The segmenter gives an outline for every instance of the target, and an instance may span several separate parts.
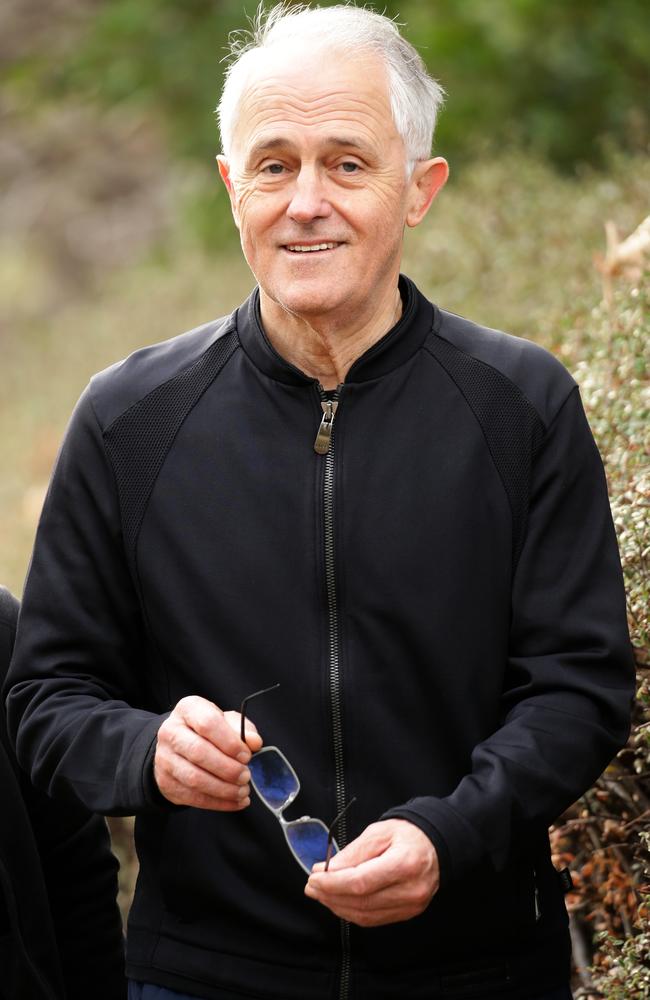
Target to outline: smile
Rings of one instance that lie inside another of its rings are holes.
[[[327,243],[321,243],[312,245],[296,244],[291,244],[285,245],[285,249],[291,252],[304,253],[336,249],[336,248],[342,244],[335,242],[331,242]]]

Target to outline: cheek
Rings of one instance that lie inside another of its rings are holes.
[[[392,184],[388,181],[375,184],[362,203],[355,204],[351,200],[349,218],[356,218],[359,227],[368,233],[378,233],[389,234],[395,232],[402,232],[405,224],[406,210],[406,203],[396,178],[392,178]]]
[[[242,232],[246,231],[253,236],[260,236],[272,224],[278,214],[278,209],[275,203],[276,199],[270,198],[250,189],[244,189],[237,195],[237,212],[239,220],[239,227]]]

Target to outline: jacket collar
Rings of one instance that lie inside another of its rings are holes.
[[[363,382],[381,377],[407,361],[421,346],[434,324],[434,307],[419,291],[413,282],[407,277],[400,275],[399,286],[403,302],[403,312],[399,321],[379,340],[354,362],[345,379],[346,384]],[[306,375],[278,354],[268,339],[261,324],[258,287],[236,312],[236,325],[239,338],[245,352],[259,369],[275,380],[292,385],[311,385],[317,380]]]

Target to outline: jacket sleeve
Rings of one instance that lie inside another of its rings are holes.
[[[627,625],[622,575],[602,464],[585,417],[577,390],[573,389],[548,428],[534,461],[526,539],[513,579],[509,656],[502,699],[502,725],[474,749],[469,772],[447,798],[419,797],[385,813],[382,818],[398,817],[410,820],[430,836],[440,856],[441,881],[446,884],[468,874],[476,865],[490,863],[497,872],[542,828],[546,828],[593,783],[628,737],[635,676]]]
[[[8,724],[19,762],[30,774],[35,785],[54,797],[76,797],[91,811],[112,815],[127,815],[159,808],[164,800],[152,787],[151,762],[157,731],[165,715],[143,710],[146,667],[144,633],[139,601],[127,566],[122,543],[118,498],[112,469],[106,455],[102,434],[87,390],[77,405],[56,464],[41,517],[23,601],[13,661],[7,683]]]
[[[31,785],[26,774],[19,768],[8,739],[3,714],[0,718],[0,742],[13,771],[13,784],[20,792],[19,805],[7,816],[13,831],[21,833],[21,845],[14,858],[11,873],[19,906],[28,898],[29,922],[21,927],[23,943],[29,942],[28,952],[31,959],[42,966],[50,933],[50,914],[67,1000],[84,1000],[90,993],[98,1000],[119,1000],[126,997],[122,925],[117,903],[117,862],[111,851],[109,834],[104,820],[87,812],[80,804],[56,802]],[[18,605],[8,592],[0,588],[0,626],[7,625],[8,644],[0,643],[0,679],[5,677],[15,633]],[[28,831],[20,827],[24,816],[28,821]],[[48,900],[40,898],[43,886]],[[37,939],[40,956],[34,954]]]
[[[121,918],[117,903],[118,881],[118,862],[111,852],[109,831],[103,817],[90,814],[77,802],[56,802],[30,786],[23,792],[39,852],[68,1000],[83,1000],[92,994],[93,1000],[125,1000],[127,991],[124,967],[124,943]]]

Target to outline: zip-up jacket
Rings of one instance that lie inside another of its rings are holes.
[[[467,997],[532,1000],[536,990],[567,980],[569,945],[561,886],[549,858],[547,826],[593,782],[627,738],[634,680],[620,567],[603,470],[573,379],[556,359],[532,343],[475,325],[430,304],[408,279],[400,279],[404,310],[397,325],[355,362],[333,398],[274,351],[261,326],[257,291],[234,314],[136,354],[93,378],[74,412],[46,500],[28,580],[8,705],[20,760],[52,795],[74,794],[99,813],[135,813],[140,874],[129,922],[127,968],[130,976],[211,1000],[302,1000]],[[305,877],[287,848],[279,823],[259,800],[237,814],[173,807],[156,790],[152,767],[157,730],[179,698],[198,694],[229,710],[247,695],[275,683],[282,686],[249,707],[265,744],[279,746],[298,773],[302,789],[284,818],[305,814],[329,821],[355,795],[337,838],[342,846],[378,818],[406,818],[430,836],[440,859],[441,888],[423,914],[407,922],[367,930],[345,924],[303,893]]]
[[[0,787],[2,791],[2,819],[0,823],[0,999],[5,1000],[102,1000],[126,1000],[126,988],[121,920],[116,902],[117,886],[117,863],[111,852],[105,820],[89,814],[78,802],[56,803],[31,785],[26,774],[20,770],[7,736],[4,710],[0,714]],[[0,586],[0,682],[4,681],[13,647],[19,604],[6,588]]]

